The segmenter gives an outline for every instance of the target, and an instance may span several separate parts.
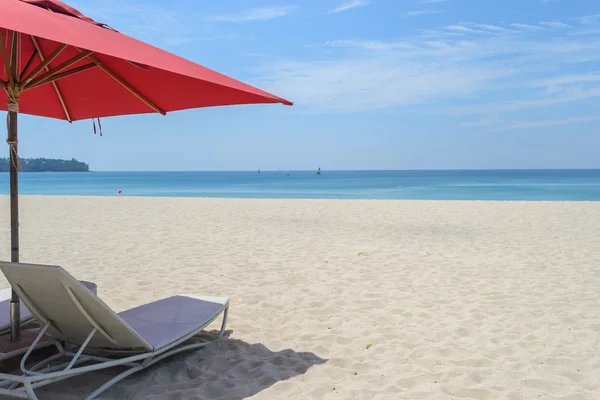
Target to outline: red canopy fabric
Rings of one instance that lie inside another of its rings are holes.
[[[0,32],[6,52],[10,58],[11,31],[19,33],[19,71],[29,64],[21,79],[25,78],[41,64],[41,58],[36,53],[36,44],[45,59],[49,58],[62,44],[67,45],[51,63],[32,78],[38,78],[86,50],[92,53],[58,72],[65,73],[80,68],[81,72],[25,90],[20,94],[19,113],[62,119],[74,120],[121,115],[171,111],[203,107],[244,104],[277,103],[292,105],[289,101],[258,89],[113,30],[84,16],[70,6],[55,0],[0,0]],[[8,97],[4,90],[0,90],[0,109],[5,111]],[[0,85],[9,81],[0,58]],[[141,101],[133,92],[141,94],[148,102]]]

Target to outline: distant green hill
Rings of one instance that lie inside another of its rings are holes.
[[[83,162],[81,162],[75,159],[67,160],[56,159],[36,158],[21,158],[20,160],[22,172],[89,172],[89,165]],[[0,158],[0,172],[9,172],[10,169],[9,158]]]

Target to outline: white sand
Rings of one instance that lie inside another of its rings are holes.
[[[566,203],[240,200],[22,197],[22,262],[61,264],[78,278],[98,282],[100,296],[118,311],[172,294],[194,292],[231,297],[230,339],[188,355],[174,357],[126,380],[108,392],[104,398],[127,399],[415,399],[600,399],[600,203]],[[78,399],[112,374],[107,372],[50,386],[39,398]],[[0,224],[0,258],[9,259],[8,198],[3,197]]]

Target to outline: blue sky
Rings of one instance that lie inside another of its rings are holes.
[[[202,109],[171,113],[165,117],[153,115],[102,119],[104,137],[94,136],[91,120],[73,123],[23,116],[20,122],[20,150],[22,156],[73,157],[89,162],[94,170],[176,170],[329,169],[594,168],[600,168],[600,4],[597,0],[252,0],[204,1],[78,0],[71,5],[122,32],[294,101],[296,106],[262,105]]]

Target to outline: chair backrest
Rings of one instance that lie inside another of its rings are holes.
[[[0,262],[0,268],[13,288],[30,311],[42,325],[50,321],[49,335],[72,344],[81,344],[95,327],[97,331],[87,347],[129,350],[142,350],[151,351],[152,347],[137,333],[97,296],[61,267],[54,266],[18,263]]]

